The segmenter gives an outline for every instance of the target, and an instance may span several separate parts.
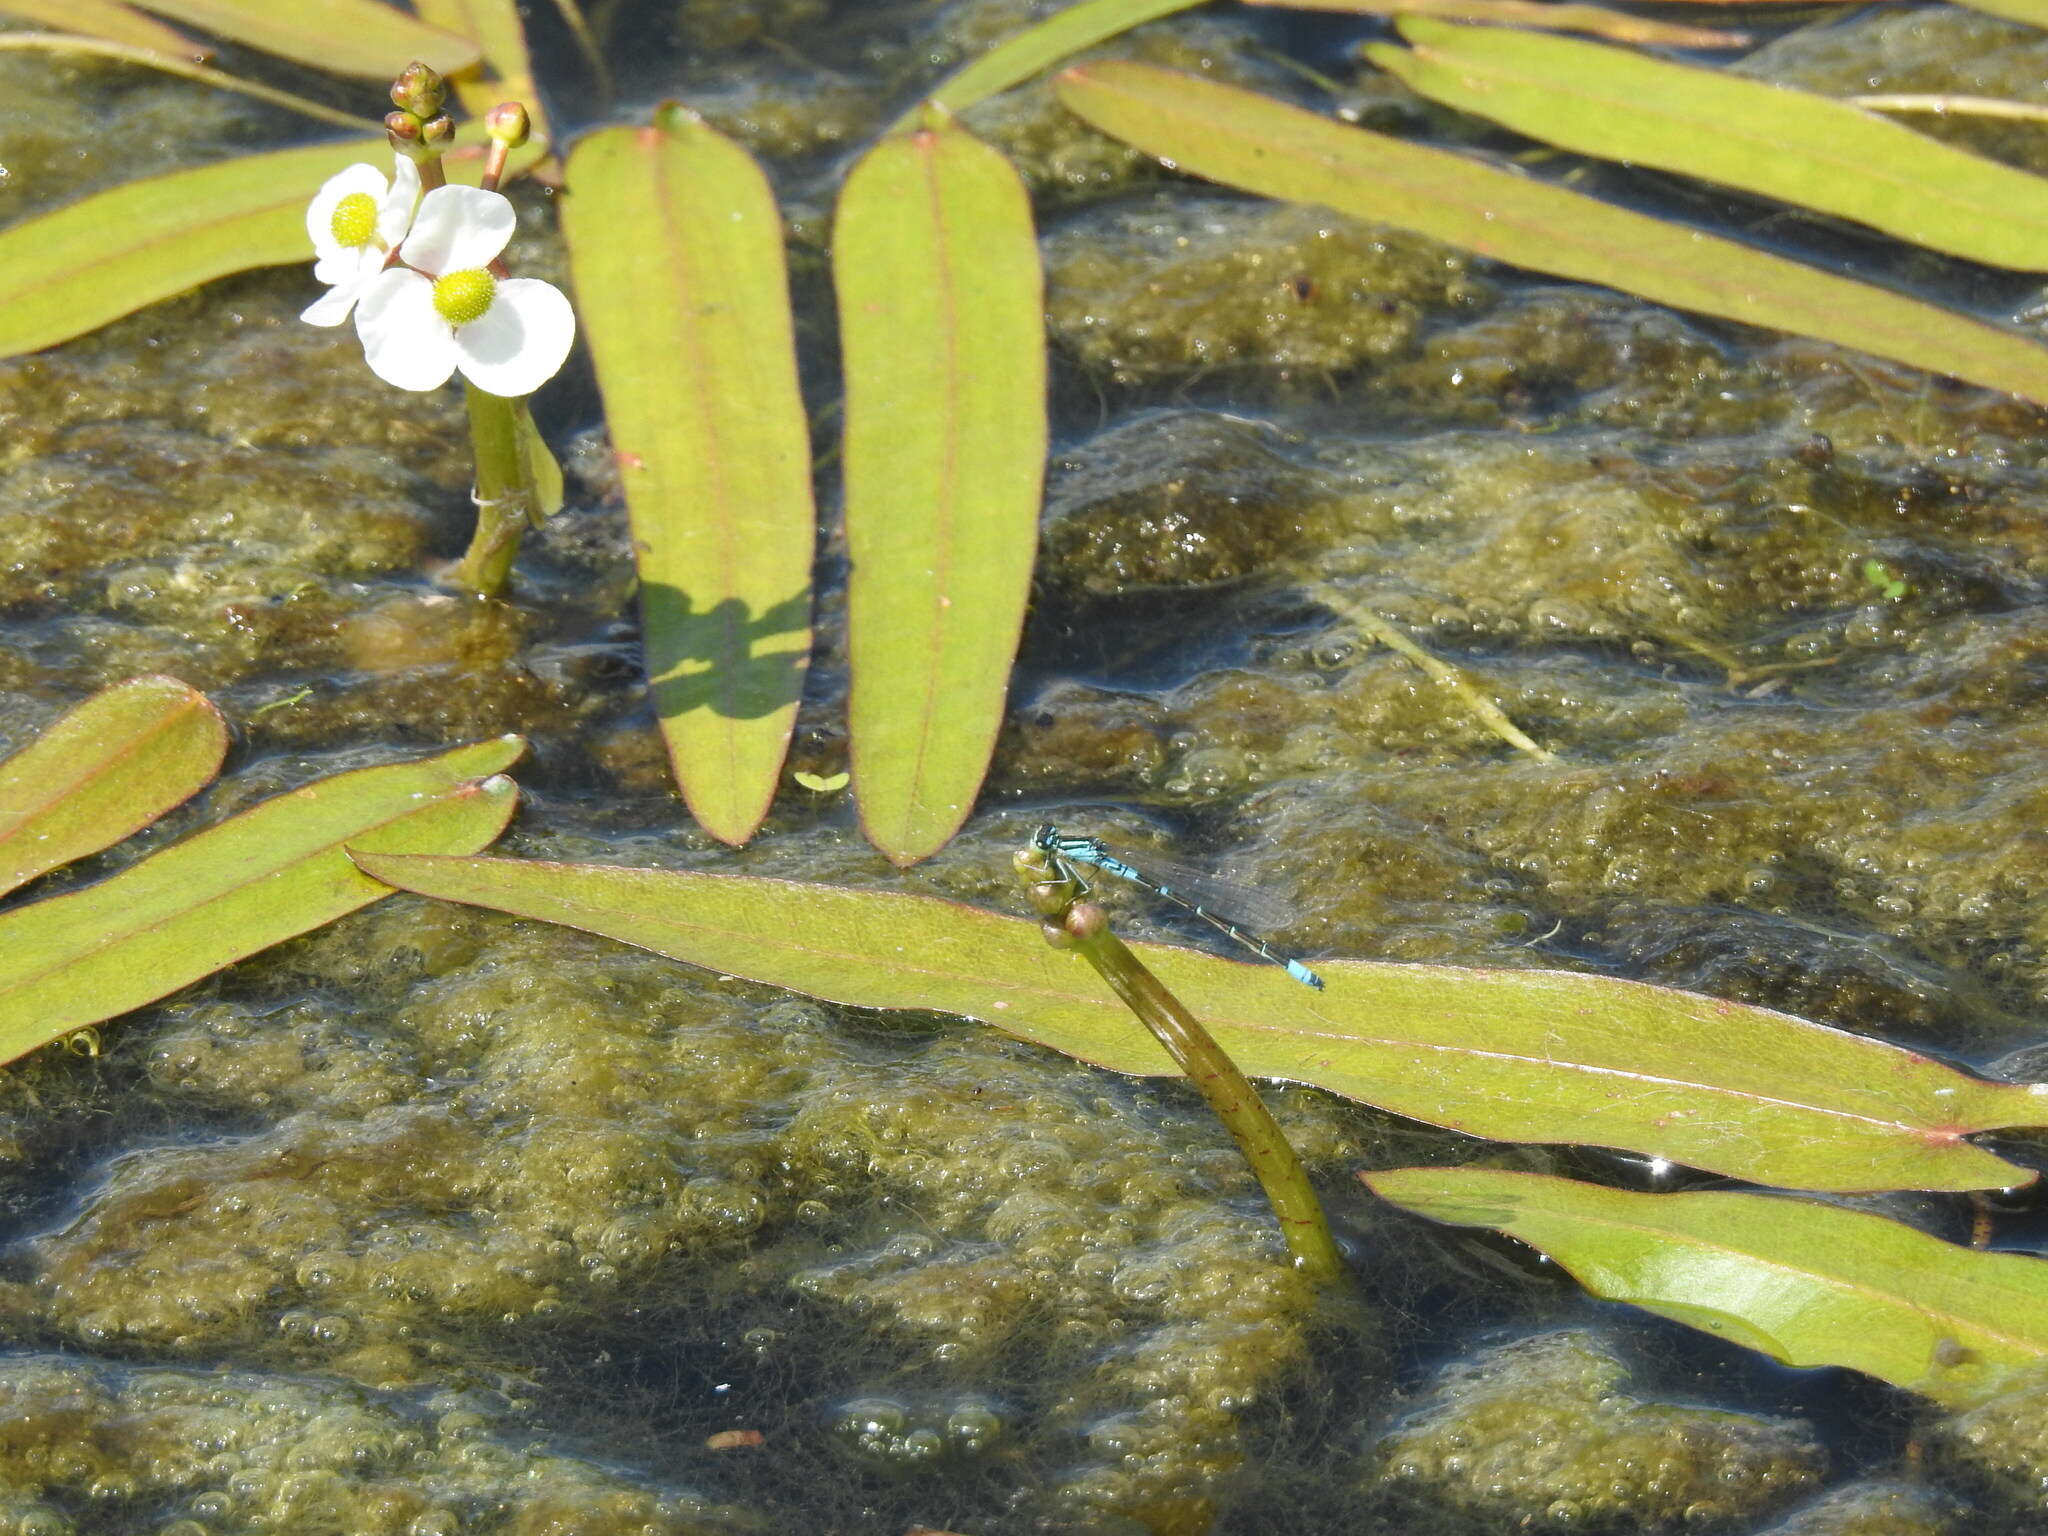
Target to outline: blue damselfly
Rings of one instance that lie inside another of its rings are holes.
[[[1231,911],[1263,927],[1285,920],[1285,908],[1273,898],[1252,889],[1162,860],[1146,857],[1143,870],[1114,855],[1100,839],[1062,834],[1056,827],[1044,823],[1033,833],[1032,846],[1047,856],[1059,877],[1072,880],[1085,893],[1091,889],[1078,866],[1102,870],[1187,910],[1264,959],[1283,967],[1293,979],[1320,991],[1324,981],[1306,965],[1279,952],[1263,940],[1221,915],[1218,909]]]

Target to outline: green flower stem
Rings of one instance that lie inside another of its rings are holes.
[[[1077,949],[1163,1045],[1230,1132],[1264,1190],[1296,1266],[1318,1286],[1333,1286],[1347,1272],[1321,1205],[1294,1150],[1248,1080],[1208,1032],[1111,931],[1102,908],[1078,899],[1083,893],[1073,880],[1060,878],[1042,851],[1031,848],[1015,855],[1016,869],[1053,945]]]
[[[498,596],[506,587],[521,538],[540,499],[521,448],[518,418],[519,402],[488,393],[465,380],[465,394],[476,459],[475,498],[477,502],[477,525],[468,549],[449,577],[453,584],[485,596]]]

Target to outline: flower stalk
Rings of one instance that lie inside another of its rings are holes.
[[[307,230],[316,255],[315,276],[330,289],[301,316],[311,324],[336,327],[352,316],[370,369],[394,387],[419,392],[439,390],[458,370],[463,376],[476,465],[473,492],[479,519],[468,550],[449,574],[453,584],[488,597],[505,590],[524,528],[558,509],[560,472],[533,425],[525,398],[558,371],[574,343],[575,318],[566,296],[546,282],[513,277],[502,255],[518,223],[512,204],[498,190],[512,152],[530,137],[529,113],[517,103],[502,103],[484,118],[489,147],[480,187],[449,185],[441,160],[456,136],[441,75],[415,62],[395,79],[385,126],[398,163],[389,181],[370,165],[354,165],[328,180],[308,207]]]
[[[1266,1195],[1296,1267],[1321,1288],[1336,1285],[1347,1273],[1323,1210],[1296,1153],[1248,1080],[1206,1029],[1111,930],[1104,909],[1083,899],[1079,882],[1055,869],[1043,851],[1033,848],[1015,854],[1015,867],[1050,944],[1078,951],[1165,1048],[1231,1134]]]
[[[538,516],[539,497],[522,445],[518,415],[521,403],[486,392],[465,379],[465,399],[476,459],[475,489],[472,497],[477,509],[476,526],[467,550],[447,576],[452,585],[485,596],[495,596],[506,588],[526,525]]]
[[[507,585],[527,525],[538,523],[548,510],[527,447],[528,433],[522,430],[523,402],[492,394],[465,377],[465,400],[476,460],[475,501],[478,519],[467,551],[449,574],[452,584],[485,596],[497,596]],[[510,152],[526,142],[530,129],[528,113],[518,103],[502,103],[485,116],[490,142],[480,184],[484,191],[497,192]],[[487,269],[500,279],[510,276],[502,258],[495,258]]]

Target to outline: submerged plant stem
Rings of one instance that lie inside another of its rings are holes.
[[[521,450],[516,401],[493,395],[465,380],[465,395],[476,458],[475,499],[478,519],[469,547],[449,578],[455,585],[485,596],[498,596],[506,587],[523,533],[539,500]]]
[[[1101,908],[1077,900],[1081,889],[1072,881],[1058,878],[1043,854],[1035,849],[1018,853],[1015,865],[1053,943],[1078,950],[1162,1044],[1229,1131],[1264,1190],[1296,1266],[1315,1284],[1326,1287],[1340,1282],[1346,1271],[1319,1201],[1293,1148],[1247,1078],[1202,1025],[1111,931]]]
[[[1413,662],[1438,683],[1457,695],[1489,730],[1515,748],[1544,763],[1556,762],[1556,755],[1533,740],[1512,721],[1500,707],[1459,670],[1424,649],[1401,629],[1326,583],[1315,588],[1316,599],[1339,611],[1370,637]]]
[[[2048,107],[2033,103],[1955,93],[1891,93],[1858,95],[1845,98],[1852,104],[1869,110],[1899,113],[1988,117],[2048,124]]]

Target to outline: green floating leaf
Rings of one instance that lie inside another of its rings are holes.
[[[119,0],[8,0],[0,6],[0,13],[61,31],[92,37],[172,58],[195,62],[210,56],[210,50]]]
[[[1081,0],[1007,39],[945,79],[926,99],[947,113],[957,115],[977,103],[1021,83],[1080,52],[1138,26],[1199,5],[1205,0]],[[899,127],[913,125],[918,108]]]
[[[64,714],[31,744],[0,763],[0,895],[60,866],[104,849],[153,822],[214,779],[227,748],[227,731],[219,713],[203,693],[169,677],[142,677],[107,688]]]
[[[351,864],[343,846],[391,852],[471,852],[494,841],[516,807],[517,789],[500,774],[525,748],[518,737],[503,737],[420,761],[344,773],[283,794],[143,860],[97,885],[0,914],[0,1062],[12,1060],[68,1033],[137,1008],[276,943],[313,929],[390,893]]]
[[[1275,967],[1245,965],[1162,945],[1131,945],[1249,1075],[1310,1083],[1415,1119],[1498,1140],[1609,1145],[1782,1187],[1971,1189],[2026,1183],[2031,1173],[1963,1140],[1971,1131],[2048,1122],[2048,1090],[1977,1080],[1910,1052],[1758,1008],[1611,978],[1542,971],[1493,972],[1383,963],[1316,961],[1328,990],[1312,995]],[[747,878],[484,858],[363,858],[364,868],[408,890],[574,926],[711,969],[854,1006],[957,1014],[1122,1073],[1174,1071],[1163,1051],[1074,954],[1051,950],[1036,923],[925,898]]]
[[[1630,43],[1689,48],[1745,47],[1751,39],[1747,33],[1702,28],[1653,20],[1570,0],[1247,0],[1253,5],[1380,15],[1424,14],[1504,26],[1587,33]]]
[[[1412,1168],[1360,1175],[1382,1197],[1435,1221],[1497,1229],[1544,1251],[1598,1297],[1627,1302],[1798,1366],[1846,1366],[1955,1407],[1981,1399],[2004,1372],[2048,1357],[2048,1264],[2038,1258],[1957,1247],[1885,1217],[1781,1196],[1733,1193],[1647,1194],[1620,1191],[1549,1176],[1474,1168]]]
[[[648,677],[675,773],[692,813],[715,837],[741,844],[761,825],[778,783],[808,662],[815,521],[808,422],[799,390],[780,216],[768,181],[747,152],[689,113],[669,110],[658,127],[605,129],[580,140],[569,160],[562,212],[583,323],[604,398],[637,548]]]
[[[476,43],[424,23],[378,0],[150,0],[140,0],[149,11],[321,71],[387,82],[416,59],[445,74],[454,74],[476,63],[480,54]]]
[[[1246,91],[1141,64],[1113,62],[1068,70],[1057,84],[1062,101],[1091,124],[1190,173],[1264,195],[1322,204],[1353,216],[1394,224],[1500,261],[1624,291],[1677,307],[1837,343],[2048,404],[2048,348],[1970,318],[1439,150],[1346,126]]]
[[[1798,89],[1567,38],[1409,17],[1399,24],[1413,51],[1384,43],[1367,48],[1370,59],[1424,96],[1572,151],[1698,177],[1866,224],[1922,246],[1980,262],[2024,270],[2048,270],[2048,179],[1990,160],[1842,102]]]
[[[969,814],[993,750],[1025,611],[1036,545],[1047,441],[1043,281],[1028,195],[1008,160],[966,133],[947,126],[884,139],[851,171],[838,202],[832,241],[846,391],[844,466],[852,773],[865,831],[899,865],[916,861],[943,846]]]
[[[320,292],[312,280],[303,211],[325,178],[360,160],[388,166],[390,151],[382,135],[247,156],[125,184],[0,230],[0,358],[29,352],[81,335],[124,315],[218,277],[257,267],[308,262],[307,300]],[[475,185],[482,170],[481,151],[472,141],[443,158],[449,179]],[[533,151],[521,150],[511,162],[531,164]]]

